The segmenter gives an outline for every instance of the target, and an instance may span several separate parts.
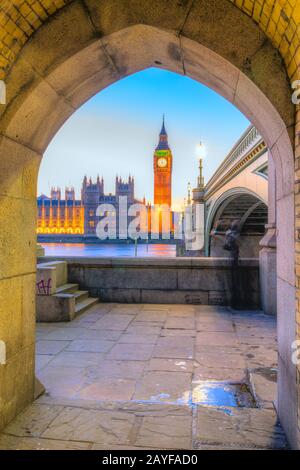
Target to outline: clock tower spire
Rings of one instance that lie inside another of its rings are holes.
[[[166,204],[171,208],[172,198],[172,153],[169,146],[168,141],[168,136],[165,127],[165,120],[163,115],[162,127],[159,136],[159,142],[155,150],[153,159],[154,171],[154,203],[159,205]]]

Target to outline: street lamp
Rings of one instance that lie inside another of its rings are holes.
[[[197,190],[203,191],[204,187],[203,167],[203,160],[205,157],[205,147],[203,143],[201,142],[197,145],[196,150],[197,157],[199,161],[199,167],[198,186]]]
[[[191,205],[191,185],[189,181],[188,186],[188,193],[187,204],[188,206]]]

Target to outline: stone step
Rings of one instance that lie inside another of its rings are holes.
[[[89,293],[88,291],[78,290],[74,293],[75,298],[75,302],[76,304],[81,302],[89,297]]]
[[[52,285],[53,285],[55,289],[59,286],[65,285],[68,281],[67,276],[68,276],[67,269],[67,262],[63,261],[48,261],[50,262],[40,263],[37,266],[37,273],[41,275],[39,276],[43,279],[45,279],[52,276],[50,273],[47,277],[47,270],[49,274],[51,270],[55,270],[54,280],[53,278],[52,281]]]
[[[78,289],[79,285],[78,284],[66,283],[66,284],[59,286],[56,290],[56,294],[70,293],[74,293],[79,290]]]
[[[87,298],[83,300],[82,301],[75,304],[75,316],[76,316],[82,313],[99,302],[99,299],[97,298]]]

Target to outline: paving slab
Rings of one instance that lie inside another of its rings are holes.
[[[192,318],[188,317],[175,317],[171,316],[173,317],[168,317],[165,323],[164,328],[170,329],[189,330],[195,330],[195,321],[193,317]]]
[[[135,321],[140,322],[151,322],[164,323],[167,318],[167,314],[169,313],[161,310],[157,311],[153,310],[143,310],[136,316]]]
[[[205,331],[207,332],[198,332],[196,336],[196,345],[211,345],[220,347],[225,346],[229,346],[232,348],[236,348],[239,343],[237,337],[235,333],[223,332],[211,332]]]
[[[96,443],[103,445],[108,444],[128,444],[128,436],[134,422],[135,418],[133,414],[113,411],[111,412],[106,412],[95,410],[90,410],[78,408],[67,407],[52,421],[41,437],[62,440],[77,441],[81,442],[83,437],[85,441]]]
[[[83,387],[75,394],[75,398],[79,398],[87,400],[114,400],[118,401],[125,400],[131,400],[135,392],[136,386],[136,381],[132,379],[119,378],[113,377],[106,377],[104,376],[94,381],[90,384]]]
[[[191,416],[181,416],[179,420],[177,416],[170,415],[163,417],[157,416],[145,417],[143,421],[135,443],[138,446],[144,446],[148,448],[159,449],[191,449],[192,427],[192,420]]]
[[[191,398],[191,374],[184,372],[149,371],[145,373],[137,383],[136,390],[133,396],[133,400],[140,400],[154,402],[169,402],[183,404],[189,403]]]
[[[61,366],[66,368],[73,367],[83,367],[96,366],[100,364],[102,359],[103,359],[104,355],[103,353],[89,352],[76,352],[76,353],[69,351],[63,351],[55,356],[55,357],[51,363],[52,366]]]
[[[78,328],[58,327],[53,331],[48,334],[45,339],[50,340],[57,340],[62,341],[60,340],[70,341],[78,338],[85,330],[85,328],[79,327]]]
[[[159,335],[162,329],[162,325],[160,324],[154,323],[156,324],[150,324],[146,322],[132,322],[126,330],[126,333],[130,334],[143,335]]]
[[[194,338],[188,338],[188,341],[182,341],[182,338],[178,337],[160,337],[154,349],[153,353],[153,357],[165,358],[188,359],[193,359],[194,355]]]
[[[147,335],[124,333],[119,339],[119,343],[146,344],[155,344],[157,341],[159,336],[157,335]]]
[[[198,363],[200,367],[211,368],[217,368],[238,369],[246,369],[246,361],[244,357],[237,353],[225,352],[220,347],[220,350],[210,351],[201,350],[197,350],[195,354],[195,359]]]
[[[94,352],[105,353],[111,350],[112,348],[115,344],[115,342],[106,340],[96,339],[90,339],[82,340],[84,339],[79,339],[70,342],[66,349],[66,351],[82,352]]]
[[[125,315],[116,314],[112,315],[110,314],[106,314],[99,320],[95,322],[91,328],[93,329],[108,330],[113,330],[122,331],[126,329],[131,322],[134,317],[131,315],[123,314]]]
[[[50,362],[55,356],[51,355],[44,355],[36,354],[35,359],[35,368],[36,372],[38,372]]]
[[[136,360],[132,361],[128,360],[123,360],[119,361],[110,359],[103,359],[99,365],[95,367],[89,367],[87,372],[88,376],[92,379],[96,380],[100,377],[116,377],[128,379],[138,379],[142,374],[146,366],[147,362],[145,361]]]
[[[107,359],[122,360],[131,360],[142,361],[149,360],[151,357],[154,345],[152,344],[138,344],[140,345],[124,343],[122,344],[116,344],[107,355]]]
[[[240,369],[230,368],[232,369],[221,367],[213,367],[211,368],[198,366],[194,370],[193,381],[194,383],[205,380],[210,381],[233,382],[238,382],[242,383],[247,381],[247,373],[246,369]]]
[[[152,358],[149,362],[146,367],[147,370],[152,371],[187,372],[192,373],[194,368],[194,360],[178,359],[166,359],[156,358]]]
[[[75,367],[55,366],[49,365],[44,368],[40,371],[38,375],[39,379],[42,383],[46,389],[46,393],[51,396],[66,397],[73,398],[76,394],[85,384],[87,380],[87,373],[85,368],[79,367]]]
[[[78,337],[77,339],[86,340],[100,340],[117,341],[120,337],[122,335],[122,331],[110,330],[106,330],[92,329],[88,327],[89,328],[84,328],[82,332]]]
[[[15,436],[24,437],[40,437],[42,433],[46,430],[49,425],[60,413],[64,408],[60,406],[51,406],[45,405],[33,404],[25,410],[25,411],[18,415],[16,419],[5,428],[5,434],[10,434]]]
[[[273,449],[284,448],[287,446],[284,434],[278,423],[276,412],[272,410],[245,408],[238,409],[232,408],[216,409],[212,407],[197,407],[197,413],[196,434],[195,439],[196,445],[203,444],[221,445],[234,448],[264,448]]]
[[[34,438],[9,436],[9,435],[2,434],[0,437],[0,450],[65,450],[88,450],[92,448],[92,444],[84,442],[70,442],[62,440]]]
[[[69,345],[69,341],[56,341],[42,340],[38,340],[36,344],[36,353],[41,355],[45,354],[46,355],[55,355],[60,352],[64,349]]]

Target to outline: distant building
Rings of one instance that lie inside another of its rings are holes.
[[[37,198],[37,234],[84,234],[84,207],[81,200],[75,200],[75,188],[65,188],[65,198],[61,199],[61,192],[60,188],[52,188],[50,197],[42,195]]]
[[[84,234],[88,236],[96,235],[96,227],[99,221],[105,214],[99,213],[97,216],[97,209],[100,204],[109,204],[113,206],[115,210],[116,222],[116,230],[118,229],[118,225],[120,206],[120,197],[127,196],[127,207],[135,203],[142,202],[135,199],[134,190],[134,178],[130,176],[127,182],[117,176],[115,182],[115,194],[111,194],[105,195],[104,190],[104,181],[98,177],[96,183],[93,183],[91,179],[84,178],[82,188],[82,203],[84,207]]]
[[[96,236],[97,223],[107,214],[97,212],[99,205],[108,204],[113,206],[117,232],[119,234],[120,198],[126,196],[127,200],[126,216],[128,225],[135,216],[127,217],[127,208],[136,203],[145,203],[145,199],[141,201],[135,198],[134,186],[134,179],[130,174],[128,180],[124,181],[117,176],[115,182],[115,193],[104,194],[104,180],[98,176],[95,182],[85,176],[83,180],[81,192],[81,199],[75,199],[75,188],[65,188],[65,196],[63,200],[60,188],[52,188],[50,197],[42,195],[37,198],[37,234],[76,234],[88,237]],[[172,198],[172,154],[168,142],[168,137],[163,119],[162,127],[159,136],[159,142],[155,150],[153,158],[154,184],[154,205],[171,208]],[[162,208],[156,207],[158,219],[157,232],[161,233],[162,227]],[[151,205],[147,203],[148,219],[148,231],[151,231]],[[173,227],[172,213],[170,215],[170,227]]]
[[[37,229],[37,234],[78,234],[90,236],[96,236],[96,225],[104,214],[97,214],[96,212],[99,205],[104,204],[110,204],[114,206],[116,218],[118,221],[119,211],[119,201],[121,196],[126,196],[128,206],[141,201],[136,200],[134,194],[134,178],[130,176],[128,181],[124,181],[120,178],[116,176],[115,187],[115,194],[104,194],[104,180],[99,178],[94,182],[85,176],[83,180],[80,200],[75,200],[75,192],[74,188],[65,188],[65,199],[61,198],[61,188],[52,188],[50,197],[42,195],[37,198],[37,208],[38,212]]]

